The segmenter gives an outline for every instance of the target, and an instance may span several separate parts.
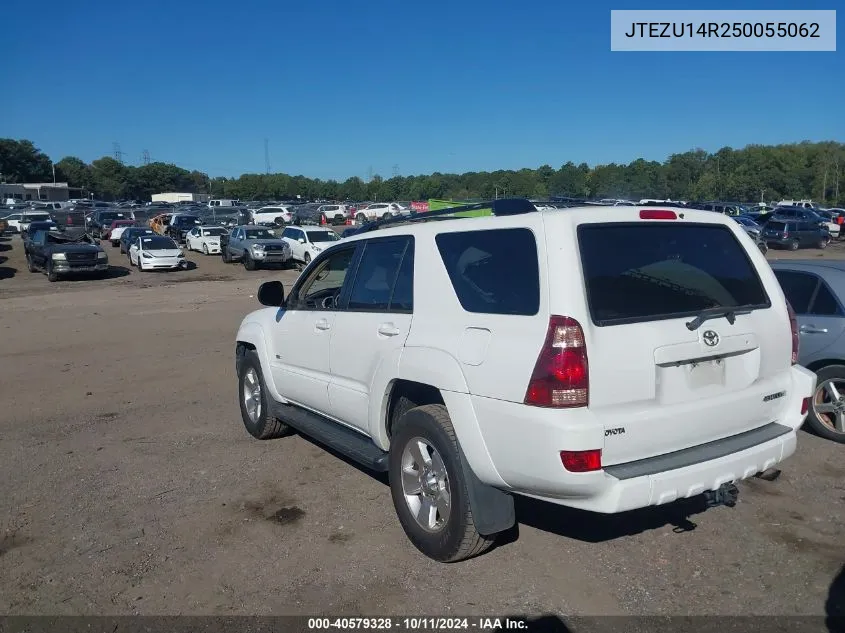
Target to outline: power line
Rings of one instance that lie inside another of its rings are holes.
[[[265,169],[266,174],[270,175],[271,169],[269,154],[269,139],[265,137],[264,140]]]
[[[141,163],[144,165],[149,165],[151,161],[150,154],[148,150],[144,149],[142,152]]]
[[[121,147],[119,142],[113,142],[113,153],[114,159],[123,164],[123,157],[124,153],[121,151]]]

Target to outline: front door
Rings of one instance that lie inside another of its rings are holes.
[[[397,375],[399,359],[411,326],[413,305],[413,266],[414,246],[412,238],[401,236],[366,240],[349,291],[343,294],[341,309],[337,314],[330,350],[331,380],[329,386],[330,415],[371,436],[369,420],[372,414],[380,410],[390,380]]]
[[[291,402],[321,413],[328,413],[329,347],[337,312],[337,301],[340,295],[356,248],[354,244],[346,248],[326,253],[312,269],[310,273],[294,287],[283,308],[279,310],[273,332],[271,367],[274,383],[280,394]]]

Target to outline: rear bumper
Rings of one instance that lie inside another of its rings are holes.
[[[797,445],[797,432],[806,417],[801,411],[803,399],[812,396],[816,382],[815,374],[798,365],[791,369],[792,386],[779,418],[748,432],[648,459],[608,466],[603,470],[585,473],[573,473],[564,469],[559,456],[559,450],[586,450],[604,447],[604,428],[597,428],[581,416],[551,415],[520,404],[473,397],[474,410],[487,448],[496,470],[510,491],[562,505],[603,513],[615,513],[667,503],[717,489],[723,484],[743,480],[774,466],[794,453]]]

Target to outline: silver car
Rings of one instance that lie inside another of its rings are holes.
[[[798,363],[817,373],[818,378],[817,387],[806,422],[818,435],[845,444],[845,335],[845,261],[779,260],[770,263],[786,297],[796,314],[800,340]]]

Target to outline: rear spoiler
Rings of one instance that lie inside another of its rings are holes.
[[[349,232],[347,236],[355,235],[394,225],[424,221],[429,219],[446,218],[461,213],[475,211],[491,210],[491,214],[495,216],[506,216],[537,212],[536,208],[528,199],[520,198],[507,198],[462,205],[431,211],[415,213],[409,216],[400,216],[369,222],[354,230]]]

